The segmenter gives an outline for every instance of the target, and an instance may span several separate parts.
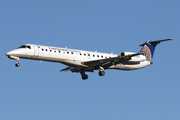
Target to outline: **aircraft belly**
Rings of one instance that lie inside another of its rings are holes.
[[[134,70],[146,67],[146,66],[150,65],[150,62],[149,61],[145,61],[143,62],[139,62],[139,64],[130,64],[132,65],[128,64],[117,64],[116,66],[114,65],[109,68],[109,69],[113,69],[126,70]]]
[[[61,63],[72,66],[82,66],[81,62],[84,62],[81,60],[74,60],[64,56],[59,57],[61,56],[53,56],[43,55],[39,56],[25,55],[18,55],[20,58],[25,59],[38,60],[42,61],[55,62]]]

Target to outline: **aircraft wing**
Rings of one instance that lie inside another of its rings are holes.
[[[59,72],[64,71],[72,71],[70,70],[74,69],[74,67],[69,67],[65,68],[61,70],[59,70]]]
[[[131,57],[136,56],[142,54],[140,53],[135,53],[137,54],[132,54],[128,55],[115,57],[111,58],[103,59],[90,61],[84,62],[82,62],[83,65],[92,66],[101,66],[105,68],[105,69],[112,65],[114,65],[127,61],[131,59]]]

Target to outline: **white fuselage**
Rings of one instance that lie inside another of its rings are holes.
[[[111,54],[96,52],[80,50],[65,48],[54,47],[38,45],[30,44],[26,44],[26,45],[31,47],[27,48],[29,47],[23,48],[19,48],[11,51],[5,54],[9,57],[8,58],[14,59],[19,62],[19,58],[36,60],[45,61],[56,62],[61,63],[67,65],[71,67],[87,67],[81,63],[83,62],[96,60],[110,58],[120,56],[116,54]],[[138,62],[130,62],[122,63],[115,65],[110,66],[108,69],[113,69],[128,70],[132,70],[142,68],[147,66],[150,65],[150,62],[145,60],[144,61]]]

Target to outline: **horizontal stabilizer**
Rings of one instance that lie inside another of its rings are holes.
[[[170,39],[166,39],[153,41],[148,41],[149,44],[150,43],[156,43],[156,44],[166,41],[173,40],[171,37]],[[138,46],[144,46],[147,42],[144,43]]]

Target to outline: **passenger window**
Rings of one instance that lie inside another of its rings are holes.
[[[46,51],[48,51],[47,48]]]
[[[83,55],[86,56],[86,54]]]
[[[44,51],[44,49],[41,50]]]
[[[90,54],[87,55],[90,56]]]
[[[73,52],[70,53],[73,54]]]
[[[69,54],[69,52],[66,53]]]
[[[52,52],[52,50],[49,51]]]
[[[99,55],[96,56],[99,57]]]
[[[58,52],[61,53],[61,51]]]
[[[95,57],[95,55],[92,56]]]
[[[103,58],[103,56],[100,57]]]
[[[82,55],[81,52],[80,55]]]

